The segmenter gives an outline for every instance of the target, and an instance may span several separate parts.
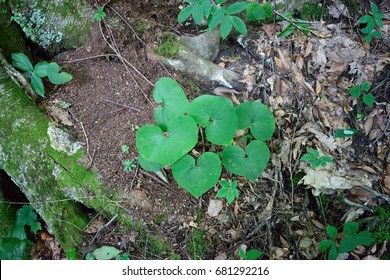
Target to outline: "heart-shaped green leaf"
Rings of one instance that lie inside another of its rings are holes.
[[[269,139],[272,135],[275,129],[275,119],[271,111],[268,107],[263,104],[259,102],[248,101],[248,102],[243,103],[236,107],[236,111],[238,120],[238,129],[245,129],[250,128],[251,134],[257,139],[262,141]]]
[[[194,197],[199,198],[203,194],[212,188],[217,182],[221,174],[222,169],[220,160],[217,154],[209,152],[206,152],[198,158],[197,163],[195,163],[195,159],[191,155],[186,155],[183,157],[172,166],[172,172],[174,177],[179,185],[192,194]]]
[[[168,123],[169,119],[177,116],[184,115],[189,104],[189,102],[185,95],[184,91],[176,81],[170,78],[166,77],[162,77],[156,82],[155,87],[153,93],[154,100],[158,103],[162,103],[163,106],[156,107],[154,113],[155,123],[159,126],[164,130],[166,130]]]
[[[57,63],[53,62],[48,64],[46,69],[48,78],[51,83],[56,84],[63,84],[70,81],[72,79],[72,75],[68,73],[64,72],[59,73],[59,66]]]
[[[224,149],[222,153],[222,163],[225,168],[232,173],[240,176],[244,176],[251,180],[251,181],[255,181],[260,175],[267,165],[270,157],[270,152],[268,148],[265,143],[257,140],[254,140],[247,146],[245,152],[241,147],[237,146],[230,146]]]
[[[188,115],[194,119],[198,124],[206,128],[205,131],[207,139],[214,144],[219,145],[225,145],[230,144],[237,129],[237,117],[232,103],[229,99],[219,96],[203,95],[194,99],[189,106],[187,111]]]
[[[173,118],[169,121],[166,132],[163,132],[160,127],[149,124],[145,125],[139,129],[136,135],[136,146],[141,156],[145,158],[146,160],[164,165],[171,165],[178,160],[188,152],[196,145],[198,138],[198,128],[194,120],[187,116],[180,116]]]

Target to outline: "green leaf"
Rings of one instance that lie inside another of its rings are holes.
[[[63,72],[59,73],[59,66],[57,63],[53,62],[47,65],[47,73],[49,81],[54,84],[63,84],[70,81],[72,79],[72,75],[66,72]]]
[[[282,32],[277,35],[280,38],[286,37],[293,33],[296,29],[296,28],[293,24],[289,24]]]
[[[196,123],[204,127],[207,140],[217,145],[226,145],[231,143],[237,128],[237,116],[231,100],[221,96],[203,95],[194,99],[189,106],[187,111],[188,115],[194,119]]]
[[[195,22],[199,25],[201,25],[204,17],[203,9],[200,5],[196,5],[193,7],[192,14],[193,18]]]
[[[328,260],[336,260],[339,255],[338,249],[337,248],[335,244],[332,244],[328,253]]]
[[[359,98],[361,93],[361,87],[357,85],[355,85],[351,90],[350,88],[349,93],[355,98]]]
[[[45,92],[44,90],[44,86],[41,78],[37,73],[33,72],[31,78],[31,84],[32,88],[39,96],[44,97]]]
[[[249,2],[245,2],[247,1],[243,2],[237,2],[232,4],[226,9],[226,13],[230,15],[239,13],[246,9],[249,4]]]
[[[374,14],[378,13],[379,12],[379,8],[378,7],[375,3],[371,3],[371,13]]]
[[[195,122],[191,117],[185,116],[180,116],[171,119],[167,127],[167,131],[163,132],[160,127],[149,124],[143,126],[137,131],[136,138],[136,146],[141,156],[145,158],[146,160],[164,165],[171,165],[178,160],[188,152],[196,145],[198,138],[198,128]]]
[[[259,102],[255,102],[249,101],[243,103],[236,107],[236,111],[238,120],[238,129],[245,129],[250,128],[251,134],[257,139],[262,141],[271,138],[272,135],[275,129],[275,119],[270,109],[266,106]]]
[[[216,11],[210,18],[208,24],[210,30],[213,30],[222,20],[225,14],[225,9],[222,7]]]
[[[212,7],[212,6],[209,0],[207,0],[203,2],[201,6],[202,6],[204,15],[207,19],[208,18],[210,14]]]
[[[23,53],[12,53],[12,65],[17,68],[24,71],[28,72],[32,72],[33,71],[33,67],[31,62],[29,58]]]
[[[336,130],[335,136],[338,138],[352,137],[353,135],[357,134],[357,130],[355,129],[349,128],[351,129],[340,129]]]
[[[86,256],[86,260],[95,260],[95,258],[93,254],[89,253],[87,253]]]
[[[333,159],[331,157],[327,156],[322,156],[320,159],[323,161],[327,163],[333,163]]]
[[[258,6],[253,9],[252,14],[255,19],[261,21],[259,20],[264,20],[266,17],[266,13],[263,7],[262,6]]]
[[[220,160],[217,154],[209,152],[206,152],[198,158],[196,164],[194,159],[191,155],[186,155],[174,164],[172,166],[172,172],[175,179],[180,186],[192,194],[194,197],[199,198],[203,194],[212,188],[217,182],[221,174],[222,169]]]
[[[184,8],[183,8],[178,15],[178,22],[181,23],[188,19],[193,12],[193,6],[188,6]]]
[[[156,103],[162,103],[162,106],[155,108],[154,115],[156,124],[165,130],[168,123],[171,118],[183,115],[186,111],[189,104],[188,100],[183,90],[178,83],[174,80],[170,78],[166,77],[162,77],[156,82],[155,87],[153,91],[153,97]]]
[[[164,167],[162,164],[157,163],[148,161],[143,157],[140,154],[138,157],[138,162],[142,168],[146,171],[152,172],[156,172],[160,170]]]
[[[373,95],[371,94],[367,94],[365,95],[364,95],[362,99],[363,103],[367,105],[368,106],[372,107],[374,103],[375,100]]]
[[[252,249],[248,251],[244,259],[247,260],[256,260],[260,258],[264,253],[265,252],[262,252],[256,249]]]
[[[356,239],[353,237],[346,237],[342,239],[341,240],[339,246],[339,253],[344,253],[353,251],[356,248],[357,244]]]
[[[253,13],[254,9],[260,6],[261,5],[257,2],[251,2],[247,7],[246,12],[246,16],[248,21],[253,21],[258,20],[254,17]]]
[[[343,228],[343,231],[344,235],[348,236],[352,236],[355,235],[359,228],[359,224],[355,222],[346,222]]]
[[[265,2],[262,6],[265,11],[266,17],[267,18],[271,17],[273,14],[273,9],[271,4],[267,2]]]
[[[25,205],[16,212],[17,220],[16,222],[17,226],[21,226],[22,227],[26,225],[30,226],[37,220],[37,216],[34,212],[32,207],[29,205]]]
[[[15,224],[11,229],[11,230],[12,231],[8,232],[7,237],[12,237],[17,238],[22,240],[27,238],[24,226]]]
[[[328,225],[326,228],[326,231],[329,237],[333,240],[336,238],[338,232],[336,228],[333,226]]]
[[[369,231],[363,231],[359,233],[355,236],[356,242],[357,244],[367,246],[371,245],[375,240],[372,235]]]
[[[361,84],[361,90],[367,92],[369,91],[370,87],[370,83],[367,81]]]
[[[36,73],[37,73],[38,76],[42,78],[47,76],[47,70],[48,62],[44,61],[42,61],[38,63],[34,66],[34,68],[33,72]]]
[[[372,32],[371,35],[376,38],[381,38],[382,37],[382,33],[380,31],[376,30]]]
[[[309,162],[313,161],[317,159],[318,158],[311,154],[305,154],[301,157],[301,161],[309,161]]]
[[[334,241],[329,239],[324,240],[320,241],[319,246],[319,250],[320,252],[324,252],[328,250],[331,246],[333,243],[334,245]]]
[[[245,24],[242,20],[241,18],[234,16],[232,18],[232,22],[235,29],[240,33],[244,35],[248,34],[247,33],[247,29]]]
[[[36,234],[38,230],[41,230],[42,229],[41,224],[40,222],[34,222],[30,227],[34,234]]]
[[[370,15],[365,15],[363,16],[359,19],[357,23],[359,24],[366,23],[372,20],[372,16]]]
[[[367,34],[365,37],[366,42],[369,43],[371,42],[372,38],[371,34]]]
[[[362,33],[366,34],[370,34],[372,31],[373,29],[374,31],[375,23],[374,19],[371,20],[370,19],[367,23],[366,27],[362,29],[361,30]]]
[[[229,146],[223,150],[222,155],[222,163],[225,168],[229,171],[237,175],[246,177],[252,181],[255,181],[261,174],[266,167],[268,163],[270,156],[270,152],[268,148],[265,143],[257,140],[254,140],[247,146],[245,152],[241,147],[237,146]]]
[[[98,260],[109,260],[114,258],[118,255],[120,254],[120,250],[116,249],[115,247],[109,246],[102,246],[102,247],[97,249],[92,252],[92,255]]]
[[[222,187],[223,188],[219,189],[216,195],[217,198],[220,198],[225,197],[229,205],[235,198],[236,198],[239,196],[239,192],[237,189],[237,181],[229,182],[225,180],[222,180],[219,182]]]
[[[3,260],[18,260],[27,259],[26,249],[29,244],[29,240],[23,240],[16,238],[10,237],[6,237],[8,238],[0,238],[0,259]]]
[[[222,39],[226,39],[228,35],[229,35],[231,31],[233,26],[232,21],[232,20],[231,16],[225,16],[223,20],[222,21],[220,29]]]

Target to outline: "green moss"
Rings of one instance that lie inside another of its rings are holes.
[[[318,5],[311,4],[307,3],[305,3],[302,8],[300,12],[300,15],[301,19],[306,20],[320,20],[321,18],[325,20],[329,19],[328,18],[328,10]]]
[[[168,221],[168,215],[165,213],[157,215],[154,219],[155,224],[160,224]]]
[[[150,27],[148,21],[146,19],[142,19],[142,18],[136,22],[134,26],[134,29],[138,35],[143,35],[145,31],[147,31],[149,28]]]
[[[176,36],[172,34],[169,33],[164,35],[159,39],[160,43],[158,48],[156,51],[156,53],[162,56],[170,58],[173,58],[177,57],[178,51],[179,53],[180,44],[178,41]]]
[[[209,244],[205,238],[205,234],[203,230],[199,229],[195,229],[189,236],[187,240],[186,249],[188,253],[194,261],[195,260],[202,260],[205,258],[208,247],[209,249]]]
[[[375,212],[376,216],[369,222],[367,227],[370,232],[372,232],[377,244],[381,244],[385,241],[390,241],[390,207],[386,206],[388,207],[377,207],[375,208]]]

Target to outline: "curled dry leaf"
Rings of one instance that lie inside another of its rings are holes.
[[[384,181],[384,192],[388,194],[390,194],[390,176],[385,176]]]
[[[310,55],[312,51],[313,45],[310,40],[309,38],[305,51],[304,55],[304,59],[305,58]]]

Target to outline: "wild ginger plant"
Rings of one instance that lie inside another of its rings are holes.
[[[138,161],[142,168],[147,171],[156,172],[166,166],[171,166],[173,176],[178,184],[197,198],[212,188],[218,181],[222,173],[222,167],[234,174],[255,181],[266,167],[270,157],[270,152],[265,142],[271,137],[275,129],[275,119],[269,108],[260,102],[247,101],[235,107],[231,100],[225,97],[209,95],[202,95],[189,102],[182,88],[171,78],[164,77],[157,81],[153,93],[154,100],[162,105],[155,108],[154,113],[155,124],[146,124],[139,129],[136,134],[136,146],[139,153]],[[253,139],[246,145],[240,146],[240,139],[235,139],[236,130],[244,131],[243,139]],[[201,154],[196,159],[189,153],[199,145],[206,151]]]

